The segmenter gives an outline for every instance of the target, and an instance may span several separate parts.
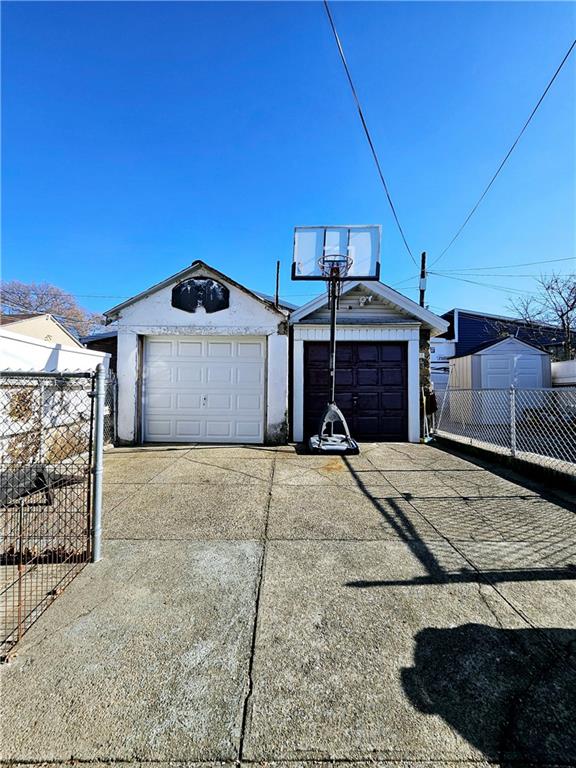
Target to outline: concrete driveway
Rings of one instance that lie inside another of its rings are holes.
[[[348,459],[300,456],[292,448],[206,447],[119,449],[106,454],[104,561],[86,568],[27,635],[15,660],[2,670],[2,759],[15,762],[252,763],[302,764],[325,761],[406,766],[475,765],[576,765],[576,516],[569,503],[429,445],[364,445],[361,456]]]

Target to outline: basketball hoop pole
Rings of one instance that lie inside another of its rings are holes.
[[[337,304],[338,270],[333,268],[330,275],[329,280],[330,312],[330,380],[329,403],[335,403],[336,371],[336,326]]]

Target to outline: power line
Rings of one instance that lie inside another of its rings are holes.
[[[510,288],[506,288],[503,286],[499,286],[488,283],[481,282],[451,275],[446,275],[435,272],[431,272],[428,274],[433,274],[439,277],[445,278],[471,284],[496,290],[506,293],[514,293],[520,295],[537,295],[536,293],[520,289]]]
[[[345,55],[328,3],[328,0],[324,0],[324,6],[336,43],[345,72],[347,77],[358,112],[374,161],[395,221],[406,249],[413,263],[417,266],[417,262],[412,253],[401,225],[386,182],[375,147],[368,128]]]
[[[503,277],[526,278],[531,278],[536,279],[542,277],[550,277],[554,275],[550,274],[545,274],[541,273],[537,274],[499,273],[481,273],[453,271],[449,273],[443,272],[433,272],[434,275],[447,277],[460,275],[467,277]]]
[[[58,314],[54,311],[35,309],[21,305],[15,303],[5,299],[1,299],[1,304],[17,312],[28,313],[36,315],[50,314],[51,315],[58,320],[73,322],[77,324],[83,324],[90,325],[90,319],[83,320],[81,317],[63,314]]]
[[[541,104],[559,73],[576,45],[576,38],[571,45],[539,99],[527,120],[488,184],[462,224],[448,244],[436,259],[432,262],[431,267],[438,262],[450,248],[461,233],[481,203],[500,173]]]
[[[467,272],[471,271],[491,269],[503,269],[519,267],[530,266],[553,263],[568,261],[572,261],[576,264],[574,257],[564,257],[562,258],[515,264],[484,266],[485,267],[480,266],[448,270],[440,270],[439,272],[443,274]]]

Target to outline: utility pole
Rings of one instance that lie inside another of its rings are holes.
[[[276,263],[276,272],[275,295],[275,299],[274,304],[277,309],[279,305],[279,294],[280,272],[280,263],[279,259]]]
[[[426,252],[422,252],[421,257],[421,263],[419,291],[419,303],[421,307],[425,307],[424,301],[426,286]]]

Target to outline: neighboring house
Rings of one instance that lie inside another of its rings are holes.
[[[552,386],[557,387],[563,387],[565,386],[576,387],[576,359],[561,361],[552,363]]]
[[[117,329],[118,437],[122,443],[144,442],[284,443],[287,439],[288,379],[288,309],[260,296],[200,261],[195,261],[191,266],[106,312],[107,322],[114,322]]]
[[[290,335],[293,351],[289,350],[289,317],[291,308],[255,293],[198,260],[188,268],[104,313],[117,328],[118,432],[120,442],[285,443],[290,436],[299,442],[310,428],[326,401],[328,319],[325,294],[292,313]],[[357,438],[379,440],[419,440],[420,368],[426,376],[429,336],[447,331],[448,323],[382,283],[346,283],[339,312],[338,398]],[[289,422],[289,377],[292,385],[292,431]]]
[[[420,416],[421,386],[427,384],[429,339],[447,331],[447,322],[381,282],[352,281],[344,284],[338,315],[336,398],[356,439],[374,441],[403,441],[418,442],[420,438]],[[292,433],[294,441],[300,441],[315,432],[323,409],[327,402],[329,319],[327,296],[323,294],[292,313],[290,320],[292,331]]]
[[[464,355],[456,356],[450,359],[450,372],[449,385],[450,389],[468,389],[477,390],[518,388],[523,389],[535,389],[551,387],[551,359],[549,354],[540,348],[522,341],[510,335],[508,338],[488,342]]]
[[[10,332],[42,340],[50,343],[82,348],[83,346],[77,338],[72,334],[57,320],[49,313],[19,313],[17,314],[1,314],[0,319],[0,325],[7,327]]]
[[[117,330],[113,329],[107,331],[97,332],[80,338],[80,342],[88,349],[97,351],[104,352],[110,355],[110,370],[116,372],[117,350]]]
[[[12,332],[12,325],[0,327],[0,371],[44,372],[93,371],[100,362],[107,368],[109,356],[103,353],[88,350],[79,344],[75,346],[58,343],[50,342]]]
[[[562,352],[562,329],[543,324],[531,324],[519,319],[456,308],[443,314],[442,318],[450,322],[448,331],[433,340],[430,347],[430,360],[431,378],[436,389],[443,389],[447,385],[449,369],[449,357],[468,355],[481,345],[500,340],[510,335],[522,341],[542,348],[553,356]]]

